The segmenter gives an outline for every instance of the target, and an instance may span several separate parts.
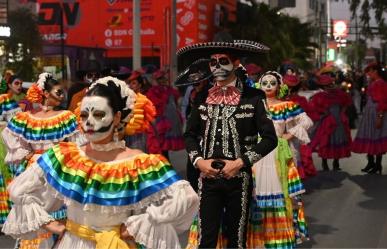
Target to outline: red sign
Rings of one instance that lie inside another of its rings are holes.
[[[333,23],[333,35],[336,37],[346,37],[348,34],[348,20],[334,20]]]
[[[65,45],[106,48],[108,57],[130,57],[132,53],[132,0],[80,0],[70,1],[48,0],[38,0],[38,10],[39,28],[45,42],[50,43],[59,43],[61,39],[60,29],[62,16],[64,31]],[[216,30],[214,16],[220,23],[225,16],[235,18],[236,1],[212,0],[177,0],[177,8],[176,23],[178,47],[198,42],[211,41]],[[170,38],[170,25],[171,10],[170,1],[164,0],[141,0],[141,40],[143,56],[160,56],[167,51]]]

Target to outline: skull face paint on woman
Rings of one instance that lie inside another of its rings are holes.
[[[216,81],[223,81],[227,79],[234,71],[234,66],[231,59],[230,58],[227,54],[215,54],[211,56],[211,59],[209,65],[210,65],[210,69]]]
[[[84,131],[88,140],[91,142],[98,142],[106,138],[113,133],[114,127],[113,123],[114,119],[113,111],[109,104],[107,99],[103,97],[97,96],[86,96],[83,100],[81,106],[81,113],[80,115],[82,128]]]
[[[263,76],[260,82],[261,88],[264,92],[265,92],[266,96],[270,97],[275,95],[278,87],[279,85],[278,81],[276,77],[270,74]]]

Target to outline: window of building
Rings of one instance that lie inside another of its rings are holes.
[[[278,7],[281,8],[292,8],[296,7],[296,0],[278,0]]]

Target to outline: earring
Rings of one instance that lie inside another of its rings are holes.
[[[119,137],[118,130],[116,127],[114,130],[113,138],[114,142],[118,142],[119,141]]]

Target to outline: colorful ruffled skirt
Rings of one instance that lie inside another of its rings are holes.
[[[365,153],[373,155],[377,155],[382,154],[387,152],[387,115],[384,115],[382,128],[376,130],[376,117],[377,113],[376,108],[376,103],[369,97],[362,116],[357,133],[356,137],[352,144],[352,151],[356,153]]]
[[[255,200],[252,204],[249,227],[248,242],[248,248],[255,248],[263,247],[267,248],[295,248],[296,244],[308,238],[307,230],[304,215],[304,210],[300,195],[305,191],[293,159],[292,153],[287,141],[280,137],[277,148],[254,165],[255,187]]]

